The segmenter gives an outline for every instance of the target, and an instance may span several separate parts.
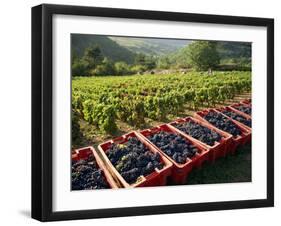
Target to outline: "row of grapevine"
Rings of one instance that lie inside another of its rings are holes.
[[[187,75],[172,74],[170,75],[147,75],[137,76],[103,77],[79,78],[73,79],[72,92],[72,109],[76,112],[88,122],[94,125],[105,133],[112,133],[117,129],[116,120],[120,120],[135,126],[140,126],[145,122],[145,118],[149,118],[155,120],[163,120],[168,115],[176,115],[185,109],[187,105],[194,108],[205,106],[213,106],[217,103],[223,103],[226,99],[231,99],[237,94],[251,90],[251,72],[218,72],[211,76],[206,76],[199,73],[191,73]]]

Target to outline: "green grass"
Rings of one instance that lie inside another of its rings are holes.
[[[234,155],[229,155],[224,158],[217,159],[214,164],[207,164],[203,165],[201,169],[197,169],[192,171],[189,175],[187,179],[187,184],[206,184],[221,183],[244,182],[251,182],[251,145],[247,145],[239,148]]]

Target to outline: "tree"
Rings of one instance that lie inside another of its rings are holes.
[[[87,76],[89,75],[88,64],[82,59],[76,58],[72,63],[71,67],[72,69],[72,76]]]
[[[100,46],[95,45],[87,48],[84,53],[83,59],[88,65],[88,69],[90,70],[95,69],[97,65],[101,64],[104,58],[99,47]]]
[[[87,66],[88,65],[83,59],[79,58],[79,57],[76,51],[73,49],[71,53],[71,60],[72,64],[71,65],[72,72],[72,76],[86,76],[88,75]]]
[[[204,70],[213,69],[219,64],[220,60],[219,54],[218,54],[216,46],[217,46],[216,42],[212,41],[193,41],[188,47],[188,59],[191,65],[192,66],[197,70]]]
[[[178,51],[170,55],[170,61],[173,66],[173,67],[178,68],[190,68],[191,66],[188,57],[188,45],[182,48]]]
[[[140,53],[136,55],[135,60],[135,65],[143,65],[144,66],[146,62],[146,58],[145,54],[141,53]]]
[[[128,65],[124,62],[120,61],[121,62],[116,62],[114,66],[115,68],[115,73],[118,75],[123,75],[130,74],[130,69]]]
[[[168,56],[164,56],[160,58],[159,59],[157,63],[157,67],[161,69],[169,69],[171,65],[171,64],[170,60]]]
[[[142,65],[133,65],[130,69],[131,73],[133,74],[142,73],[146,71],[146,67]]]
[[[79,59],[79,57],[77,53],[73,48],[71,51],[71,62],[73,63]]]
[[[136,55],[135,60],[135,65],[140,65],[144,67],[146,71],[147,70],[150,70],[156,67],[156,59],[152,56],[148,56],[142,53],[140,53]]]
[[[95,69],[91,70],[91,73],[90,74],[94,76],[95,75],[99,75],[97,76],[104,75],[113,75],[115,74],[115,70],[114,65],[112,61],[108,60],[109,59],[105,57],[102,63],[98,65],[97,65]]]
[[[147,56],[145,59],[145,65],[148,70],[154,69],[156,66],[156,61],[154,57],[152,56]]]

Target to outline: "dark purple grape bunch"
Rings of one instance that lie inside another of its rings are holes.
[[[205,119],[210,123],[216,127],[231,134],[235,137],[242,134],[240,133],[242,133],[239,127],[226,117],[221,114],[216,112],[211,111],[206,115],[204,116],[204,120]]]
[[[246,114],[251,115],[252,113],[252,108],[248,106],[242,105],[238,105],[240,106],[235,106],[234,108]]]
[[[162,131],[160,132],[155,134],[148,137],[147,138],[156,146],[160,149],[177,163],[182,164],[186,163],[188,159],[191,159],[198,151],[198,149],[190,142],[181,136],[176,134]]]
[[[188,122],[173,124],[176,128],[187,134],[200,141],[210,146],[213,146],[214,144],[222,139],[221,135],[214,131],[197,123],[192,121],[188,121]]]
[[[89,156],[88,158],[84,160],[72,161],[72,190],[79,190],[100,189],[104,189],[109,188],[109,184],[107,182],[102,170],[98,168],[97,164],[93,156]]]
[[[250,127],[251,127],[251,119],[248,119],[243,116],[232,111],[231,111],[226,110],[222,111],[222,113],[235,120],[242,123],[247,126]]]
[[[160,154],[158,153],[155,154],[151,151],[140,141],[134,137],[130,137],[126,143],[120,144],[113,144],[106,153],[109,159],[114,166],[124,179],[130,184],[135,183],[141,175],[145,176],[150,174],[155,171],[156,168],[160,170],[164,167]]]

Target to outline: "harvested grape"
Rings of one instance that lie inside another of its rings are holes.
[[[251,127],[251,119],[248,119],[243,116],[232,111],[225,110],[223,111],[222,112],[222,113],[239,122],[240,122],[249,127]]]
[[[246,114],[251,115],[252,111],[252,108],[247,106],[241,105],[237,106],[234,106],[234,108]]]
[[[176,134],[162,131],[160,132],[155,134],[147,137],[150,141],[170,157],[176,162],[180,164],[182,164],[186,163],[187,159],[192,158],[198,151],[198,149],[191,143],[181,136]]]
[[[182,123],[174,124],[172,125],[174,126],[178,129],[200,141],[211,146],[213,146],[214,145],[216,141],[220,141],[222,137],[221,136],[221,135],[214,131],[197,123],[192,121]]]
[[[98,168],[97,164],[93,156],[89,156],[88,158],[84,160],[72,161],[72,190],[79,190],[98,189],[102,189],[109,188],[109,186],[103,174],[102,170]]]
[[[145,176],[150,174],[155,171],[155,168],[161,169],[165,166],[161,160],[161,157],[159,153],[155,154],[148,149],[141,141],[134,137],[130,137],[126,143],[120,144],[112,144],[108,151],[106,153],[109,159],[123,178],[130,184],[135,183],[141,175]]]
[[[230,120],[221,114],[216,112],[211,111],[206,115],[204,116],[204,120],[205,119],[213,125],[218,128],[231,134],[235,137],[241,134],[242,133],[240,129],[241,128],[238,128],[236,124],[235,124]]]

